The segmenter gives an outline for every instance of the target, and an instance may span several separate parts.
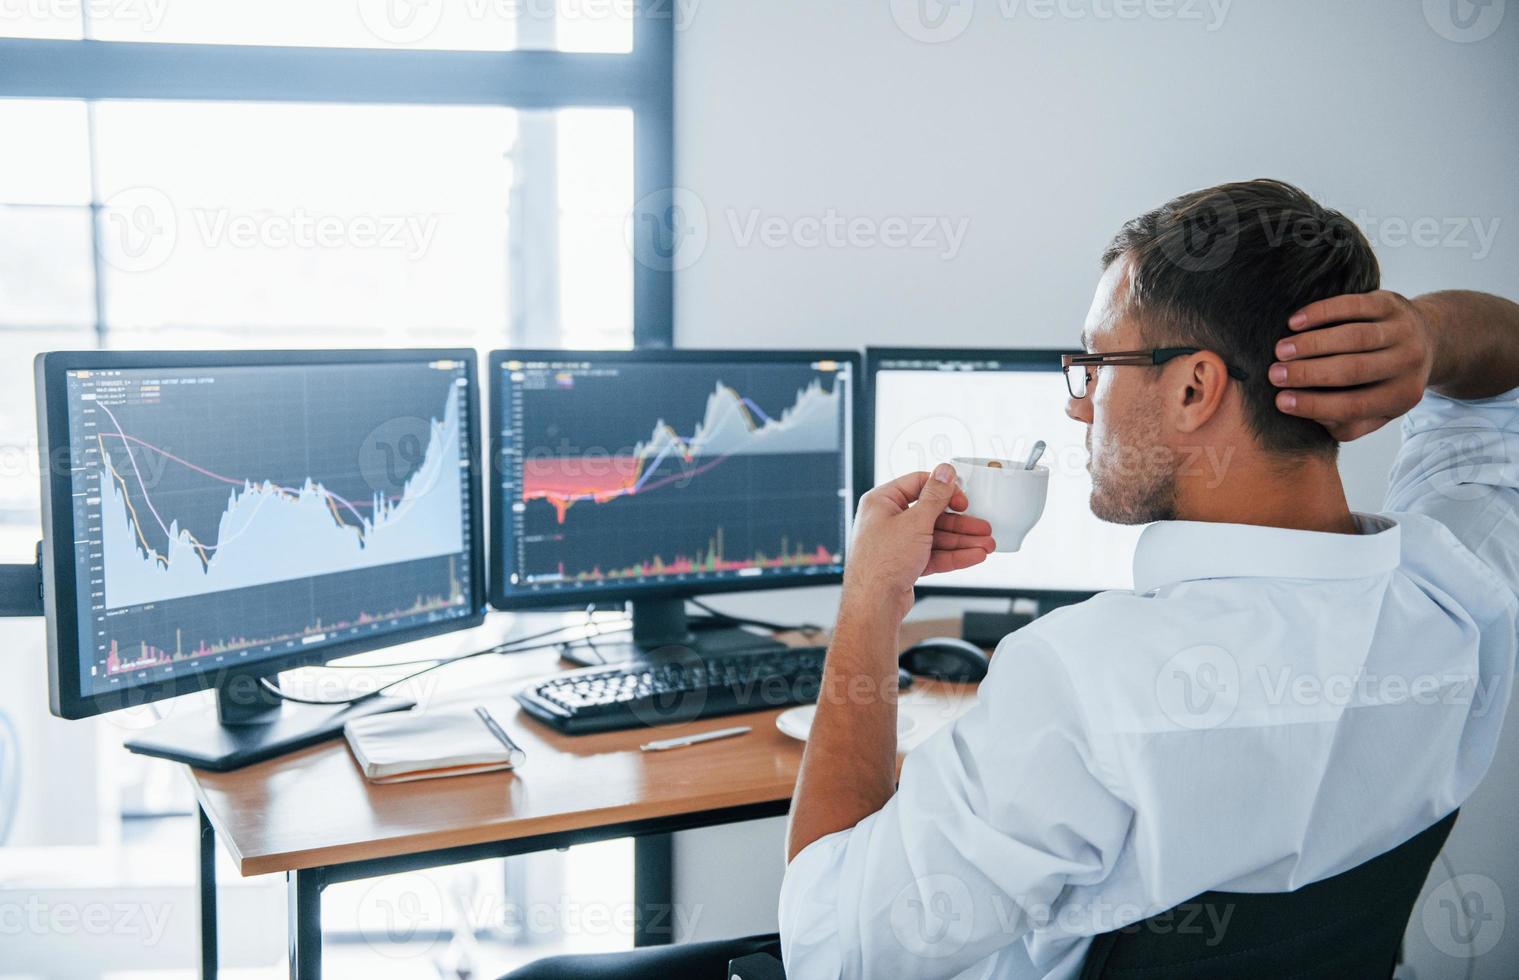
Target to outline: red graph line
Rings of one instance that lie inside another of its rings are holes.
[[[134,455],[128,446],[126,451],[128,459],[144,493],[144,501],[165,535],[170,537],[168,528],[149,496]],[[106,405],[97,402],[114,424],[118,433],[124,437],[125,433],[113,412]],[[102,454],[102,459],[108,469],[114,470],[111,466],[108,455],[105,451],[103,443],[97,435],[97,442]]]
[[[735,571],[757,568],[767,569],[823,566],[833,564],[839,559],[821,545],[810,552],[804,550],[788,551],[774,557],[759,553],[742,559],[727,559],[722,556],[720,542],[715,542],[698,557],[679,555],[667,560],[659,557],[623,568],[603,570],[598,566],[566,577],[576,581],[589,582],[624,579],[637,579],[689,574],[694,572]],[[561,563],[560,574],[565,574]]]
[[[98,434],[102,437],[116,438],[139,445],[205,476],[230,485],[242,487],[254,481],[229,477],[204,468],[149,442],[123,432],[106,432]],[[323,493],[344,506],[360,519],[364,519],[357,509],[360,506],[373,506],[369,504],[355,504],[322,486]],[[270,484],[277,490],[294,496],[299,492],[296,488]],[[146,487],[142,486],[145,497],[147,493]],[[139,473],[140,486],[142,481]]]
[[[97,402],[116,428],[116,433],[96,433],[104,467],[120,482],[124,501],[133,515],[137,533],[145,548],[150,559],[156,559],[167,567],[168,561],[167,555],[159,555],[149,546],[126,489],[124,477],[116,472],[104,447],[103,438],[110,435],[119,438],[125,443],[134,442],[216,480],[236,485],[246,485],[247,481],[237,481],[198,466],[163,449],[125,433],[118,419],[105,404]],[[165,535],[172,541],[172,535],[155,506],[130,447],[125,446],[127,456],[149,510]],[[364,520],[352,504],[322,487],[335,521],[340,525],[344,525],[332,503],[333,498],[342,501],[360,522],[360,534]],[[186,529],[184,533],[199,552],[204,565],[209,565],[209,553],[219,548],[221,544],[211,545],[200,541]],[[299,492],[291,488],[276,487],[276,491],[294,496]]]
[[[698,466],[644,483],[642,473],[623,478],[609,487],[581,486],[565,489],[532,487],[527,472],[530,466],[524,468],[524,485],[522,497],[525,502],[537,499],[544,499],[556,509],[558,524],[564,524],[569,509],[574,503],[587,500],[601,504],[620,497],[633,496],[701,474],[724,462],[732,454],[724,454]],[[556,461],[537,461],[539,466]]]
[[[694,476],[719,464],[732,453],[726,453],[705,464],[673,476],[649,482],[652,475],[672,452],[688,464],[700,455],[699,442],[712,426],[710,402],[707,414],[690,438],[682,437],[668,422],[657,425],[649,443],[640,444],[638,456],[618,457],[631,463],[629,475],[612,474],[612,479],[599,481],[582,476],[577,481],[563,477],[560,485],[540,489],[528,485],[528,467],[524,468],[523,500],[546,499],[556,508],[559,524],[564,525],[569,508],[576,502],[588,500],[601,504],[621,496],[633,496],[648,490],[668,485],[685,476]],[[714,397],[726,394],[732,400],[741,421],[751,434],[768,425],[776,422],[754,402],[731,386],[718,382]],[[661,433],[665,438],[659,451],[650,462],[646,448],[660,441]],[[538,462],[540,469],[563,463],[562,459]],[[553,482],[555,474],[549,474],[546,481],[541,476],[539,482]]]
[[[245,481],[225,476],[204,468],[137,437],[123,433],[100,433],[102,437],[116,438],[140,445],[157,453],[194,471],[224,483],[240,486],[244,485]]]

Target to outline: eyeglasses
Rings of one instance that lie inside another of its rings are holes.
[[[1096,368],[1103,366],[1154,366],[1161,365],[1177,357],[1199,353],[1202,349],[1193,347],[1171,347],[1143,350],[1097,353],[1066,354],[1061,356],[1061,364],[1071,398],[1079,400],[1086,397],[1095,378]],[[1225,367],[1230,377],[1241,381],[1249,379],[1246,373],[1226,363]]]

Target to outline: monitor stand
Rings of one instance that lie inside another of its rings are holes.
[[[601,666],[695,655],[707,659],[728,655],[772,652],[787,648],[781,641],[734,626],[708,626],[688,621],[683,598],[636,600],[632,602],[632,640],[595,640],[562,647],[561,656],[565,661],[582,666]]]
[[[355,718],[414,707],[415,701],[389,696],[374,696],[350,705],[309,705],[283,701],[263,687],[256,671],[227,671],[217,678],[215,710],[199,709],[183,714],[177,713],[125,743],[126,748],[136,753],[163,758],[211,771],[230,771],[341,735],[344,723]]]
[[[30,564],[0,564],[0,617],[25,617],[46,615],[42,587],[42,541],[36,546],[34,563]]]
[[[1014,601],[1010,600],[1006,612],[967,610],[962,614],[961,637],[976,646],[990,649],[995,648],[1006,636],[1031,622],[1033,614],[1014,611]]]
[[[1006,612],[967,610],[962,615],[961,637],[974,644],[986,648],[995,648],[1003,638],[1028,624],[1034,619],[1057,608],[1085,601],[1092,596],[1092,592],[1043,591],[1026,595],[1010,595]]]

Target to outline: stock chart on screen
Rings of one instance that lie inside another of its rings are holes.
[[[376,363],[75,370],[67,375],[81,644],[92,653],[83,665],[85,691],[162,679],[226,664],[314,649],[358,636],[470,614],[469,390],[466,366],[456,360]]]
[[[831,361],[575,361],[504,361],[496,386],[500,420],[498,472],[511,530],[504,562],[506,594],[583,591],[839,571],[848,511],[850,365]]]

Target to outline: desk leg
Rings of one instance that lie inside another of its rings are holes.
[[[321,980],[321,898],[325,883],[322,869],[287,871],[288,893],[288,914],[289,972],[290,980]]]
[[[634,902],[635,912],[634,945],[640,947],[670,944],[674,941],[673,868],[673,837],[670,832],[634,837]]]
[[[200,970],[202,980],[216,980],[218,972],[218,930],[215,855],[215,832],[203,807],[197,804],[199,836],[198,879],[199,900]]]

